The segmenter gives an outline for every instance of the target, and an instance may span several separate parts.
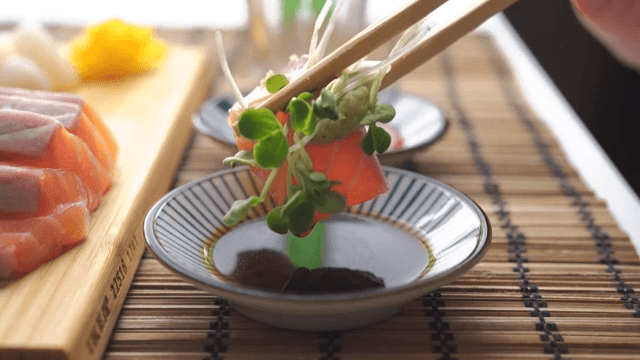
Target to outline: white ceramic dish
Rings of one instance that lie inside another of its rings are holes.
[[[269,202],[252,213],[250,219],[230,229],[223,226],[221,220],[233,201],[259,192],[259,183],[245,166],[218,172],[184,185],[167,194],[150,209],[144,221],[144,235],[150,249],[164,265],[188,281],[229,301],[236,310],[253,319],[282,328],[313,331],[335,330],[359,327],[385,319],[397,313],[403,305],[453,281],[479,261],[490,245],[491,227],[485,214],[472,200],[448,186],[421,175],[388,167],[384,168],[391,190],[375,199],[351,208],[325,221],[325,266],[347,267],[371,272],[385,280],[386,288],[343,293],[308,295],[288,294],[244,286],[229,278],[236,254],[242,250],[267,248],[284,252],[287,236],[272,233],[265,225],[264,216],[273,204]]]
[[[448,126],[448,122],[443,112],[434,104],[428,100],[420,97],[390,89],[385,89],[379,93],[379,101],[391,104],[396,110],[396,116],[390,123],[403,139],[404,143],[403,147],[396,149],[390,149],[379,156],[380,162],[385,165],[397,165],[408,159],[417,152],[425,149],[436,141],[445,133]],[[227,122],[228,110],[235,101],[233,95],[223,95],[209,98],[192,117],[192,121],[196,129],[200,132],[221,143],[226,145],[235,150],[235,137]]]

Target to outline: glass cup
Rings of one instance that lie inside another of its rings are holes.
[[[291,55],[300,55],[309,53],[309,46],[317,16],[326,0],[248,0],[249,14],[249,27],[254,55],[262,64],[262,68],[272,69],[277,72],[285,67]],[[366,0],[347,1],[338,14],[335,28],[329,40],[325,56],[358,33],[366,26]],[[326,23],[319,33],[321,37]]]

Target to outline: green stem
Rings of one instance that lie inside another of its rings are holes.
[[[292,177],[293,171],[291,166],[293,157],[289,154],[287,156],[287,168],[286,181],[287,199],[290,199],[293,195],[293,193],[291,189],[292,183]]]
[[[309,135],[305,136],[297,141],[296,140],[295,144],[289,147],[289,151],[291,152],[295,152],[301,148],[303,148],[317,135],[320,130],[320,126],[316,125],[316,126],[313,132]],[[305,151],[306,153],[306,148]]]
[[[315,130],[312,134],[301,139],[301,141],[296,143],[290,147],[289,146],[289,150],[290,152],[294,152],[296,151],[302,147],[306,146],[307,143],[312,140],[312,139],[315,134]]]
[[[387,71],[381,71],[374,79],[372,83],[371,88],[369,100],[369,106],[375,109],[376,103],[377,105],[378,96],[378,92],[381,86],[382,80]]]
[[[305,267],[309,269],[315,269],[324,265],[324,240],[325,226],[323,222],[319,222],[314,227],[310,234],[305,237],[301,238],[294,235],[290,232],[287,235],[287,254],[294,265],[300,267]]]
[[[260,195],[260,197],[263,201],[265,200],[269,190],[273,183],[279,170],[280,170],[280,167],[276,168],[274,168],[271,172],[265,183]]]

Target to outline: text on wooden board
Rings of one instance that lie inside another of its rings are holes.
[[[99,342],[104,334],[104,330],[110,316],[114,315],[113,306],[116,302],[119,296],[127,274],[135,258],[135,252],[139,245],[137,236],[133,236],[127,244],[124,255],[120,260],[120,262],[113,275],[109,287],[103,297],[97,314],[93,322],[85,344],[91,354],[95,353],[98,347]]]

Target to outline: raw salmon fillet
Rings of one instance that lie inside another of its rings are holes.
[[[81,106],[73,102],[65,102],[53,100],[31,98],[15,95],[0,95],[0,109],[10,109],[30,112],[51,117],[60,122],[66,130],[82,139],[88,146],[91,151],[105,168],[110,169],[114,167],[115,155],[110,144],[116,142],[111,138],[105,138],[104,134],[90,121],[87,115],[83,113]]]
[[[341,182],[332,189],[345,196],[348,206],[353,206],[373,199],[389,190],[389,186],[376,155],[366,155],[361,148],[361,142],[365,135],[364,130],[360,129],[353,132],[343,139],[337,140],[327,145],[308,144],[305,148],[313,163],[313,170],[326,174],[329,180]],[[270,189],[270,193],[277,204],[281,204],[286,196],[286,182],[287,164],[285,163],[279,171]],[[245,139],[236,133],[237,146],[239,150],[249,150],[253,148],[253,142]],[[251,167],[252,172],[264,183],[270,174],[270,170]],[[281,123],[285,124],[288,118],[287,113],[279,112],[275,115]],[[332,215],[316,212],[314,221],[318,222]],[[231,125],[237,118],[237,114],[232,114],[228,120]],[[289,131],[290,141],[293,132]]]
[[[100,201],[100,196],[88,190],[81,179],[74,173],[57,169],[43,169],[27,168],[5,165],[0,165],[0,278],[12,278],[22,276],[48,261],[59,256],[72,247],[83,241],[89,228],[90,212],[96,208]]]
[[[113,136],[95,112],[80,98],[70,94],[7,88],[0,88],[0,278],[15,278],[20,277],[62,254],[85,239],[89,228],[91,212],[97,209],[104,195],[113,184],[117,145]]]
[[[110,188],[114,175],[113,170],[105,168],[97,159],[86,144],[78,137],[68,132],[62,125],[52,117],[25,111],[15,110],[0,110],[0,164],[41,168],[62,169],[76,173],[83,180],[90,191],[102,195]]]
[[[0,87],[0,96],[14,97],[18,97],[32,101],[41,100],[67,104],[80,107],[81,111],[77,120],[63,124],[67,130],[81,137],[90,147],[94,153],[99,159],[106,158],[110,164],[115,163],[118,150],[117,142],[112,134],[95,111],[80,97],[67,93],[40,91],[34,91],[23,89]],[[91,142],[95,142],[101,145],[92,146]],[[4,107],[0,105],[0,110]],[[95,140],[91,138],[95,136]]]

